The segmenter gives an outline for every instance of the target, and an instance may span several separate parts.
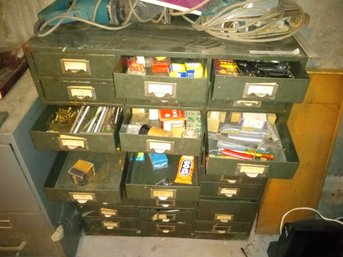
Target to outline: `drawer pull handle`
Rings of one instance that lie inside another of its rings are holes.
[[[175,226],[167,225],[161,225],[157,224],[157,231],[159,231],[166,234],[172,232],[176,231],[175,230]]]
[[[89,201],[95,201],[95,197],[94,193],[79,193],[69,192],[69,194],[71,198],[71,200],[76,201],[81,204],[83,204]]]
[[[236,107],[251,107],[258,108],[262,106],[262,102],[260,101],[248,101],[236,100],[238,101],[234,101],[233,106]]]
[[[86,138],[70,136],[66,135],[60,135],[58,138],[59,146],[61,150],[65,149],[70,150],[77,150],[75,149],[82,151],[88,150],[88,145],[87,140]]]
[[[175,199],[176,197],[176,190],[174,189],[151,189],[150,194],[150,195],[152,199],[156,198],[161,201],[165,201],[169,199]]]
[[[161,153],[172,152],[174,149],[174,142],[172,141],[166,141],[150,140],[146,140],[146,147],[147,151],[153,151],[157,153]]]
[[[27,241],[22,241],[18,246],[14,247],[6,247],[0,246],[0,251],[4,251],[19,252],[23,250],[26,246],[27,245]]]
[[[61,61],[62,73],[66,74],[70,73],[74,74],[81,73],[86,74],[90,74],[90,67],[89,62],[88,60],[78,59],[61,59]]]
[[[234,197],[232,196],[237,196],[238,194],[238,190],[239,192],[238,188],[222,188],[220,187],[218,191],[219,196],[220,195],[224,195],[229,198]]]
[[[175,200],[170,200],[162,201],[158,199],[156,199],[156,204],[154,205],[159,206],[161,206],[165,208],[175,206]]]
[[[101,208],[100,211],[101,214],[105,216],[103,217],[109,218],[113,216],[116,217],[114,216],[118,216],[118,210],[105,208]]]
[[[96,100],[95,89],[91,86],[69,86],[67,87],[68,95],[70,100]]]
[[[236,169],[236,175],[242,175],[242,173],[243,173],[249,177],[254,178],[258,177],[256,176],[264,175],[267,173],[269,166],[267,165],[254,165],[238,163]]]
[[[162,222],[166,222],[175,221],[176,219],[176,215],[174,214],[158,213],[156,214],[154,214],[151,219],[152,221],[156,221],[161,220]]]
[[[113,230],[119,228],[119,222],[106,221],[102,221],[102,223],[103,227],[104,227],[109,230]]]
[[[175,98],[176,96],[176,83],[166,82],[160,82],[144,81],[144,90],[145,96],[153,96],[159,98]]]
[[[213,232],[220,234],[225,234],[230,232],[231,230],[231,226],[227,226],[213,225],[212,229],[212,233]]]
[[[227,223],[233,221],[234,217],[234,215],[232,214],[215,214],[214,219],[215,221],[219,221],[223,223]]]
[[[11,224],[11,221],[9,220],[0,220],[0,229],[9,229],[13,228]]]
[[[243,98],[252,98],[256,97],[266,99],[275,99],[276,92],[278,87],[278,84],[274,82],[272,83],[245,83],[243,94]]]

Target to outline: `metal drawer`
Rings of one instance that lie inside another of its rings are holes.
[[[261,111],[265,112],[272,111],[276,111],[280,112],[289,110],[288,109],[290,104],[287,102],[269,102],[258,100],[246,100],[242,99],[236,100],[223,100],[213,99],[209,98],[207,106],[209,110],[213,109],[218,110],[223,110],[246,111],[256,111],[254,112]]]
[[[235,176],[220,175],[210,174],[206,174],[205,168],[201,170],[200,181],[203,182],[220,182],[221,184],[234,185],[259,185],[264,186],[267,180],[267,178],[260,177],[254,178],[248,177],[247,175]]]
[[[200,186],[200,197],[215,197],[223,199],[232,199],[259,200],[262,195],[264,190],[264,186],[260,185],[238,185],[226,184],[215,182],[209,182],[201,181]]]
[[[143,161],[135,161],[135,154],[130,159],[130,163],[128,169],[128,174],[126,182],[126,191],[128,199],[145,199],[164,201],[173,201],[198,201],[200,189],[198,179],[198,167],[197,160],[195,157],[195,167],[192,178],[192,185],[174,183],[178,167],[180,156],[174,155],[168,155],[168,167],[154,171],[148,157]],[[161,185],[158,183],[164,180],[172,182],[172,185]]]
[[[194,218],[194,213],[193,209],[187,209],[167,208],[140,208],[138,212],[138,216],[141,221],[163,222],[164,223],[186,222],[193,222]]]
[[[100,218],[86,217],[85,219],[84,230],[86,235],[107,235],[130,236],[139,236],[140,232],[137,228],[137,223],[136,219],[124,218],[108,219],[104,220]]]
[[[185,155],[198,156],[202,154],[201,151],[203,146],[204,126],[204,120],[202,116],[202,122],[200,135],[196,138],[175,137],[155,136],[148,135],[127,133],[129,124],[132,124],[132,115],[127,115],[124,119],[123,123],[120,129],[119,134],[121,149],[128,152],[149,152],[170,154],[179,155]]]
[[[38,76],[63,77],[95,78],[112,79],[113,70],[118,59],[117,55],[109,54],[94,54],[62,53],[45,52],[33,52],[32,55],[34,63]]]
[[[232,239],[236,238],[237,239],[242,239],[249,236],[252,226],[253,223],[243,222],[234,222],[225,224],[221,223],[202,221],[196,221],[195,224],[195,232],[197,236],[198,234],[200,238],[202,235],[210,237],[214,236],[214,238]]]
[[[243,222],[253,222],[257,213],[258,207],[258,201],[238,201],[221,200],[205,199],[201,199],[198,205],[197,220],[210,221],[220,223]]]
[[[126,57],[122,56],[117,64],[113,75],[114,77],[115,86],[117,97],[130,99],[156,101],[172,103],[181,103],[187,105],[191,103],[198,103],[205,105],[206,103],[208,87],[208,77],[196,78],[172,78],[167,75],[154,75],[148,70],[146,75],[126,74],[127,69],[126,64]]]
[[[78,205],[78,210],[83,213],[83,217],[96,217],[104,219],[119,218],[117,217],[124,218],[136,218],[137,213],[137,209],[135,206],[123,205],[102,204],[88,203],[87,203],[82,205]]]
[[[273,160],[264,160],[252,159],[246,160],[238,159],[228,156],[217,156],[209,153],[206,164],[206,173],[209,174],[231,176],[237,176],[246,175],[250,177],[263,177],[272,178],[289,179],[293,177],[299,165],[299,160],[290,134],[287,125],[287,120],[282,115],[278,115],[275,124],[275,128],[279,136],[282,149],[278,149],[273,152],[275,159]],[[217,149],[217,141],[209,138],[206,152],[208,153],[212,149]]]
[[[41,79],[40,83],[43,90],[43,97],[45,101],[49,104],[57,104],[55,103],[64,104],[72,103],[99,104],[112,104],[116,103],[114,85],[112,81],[101,81],[79,80],[48,79]]]
[[[231,76],[218,74],[214,71],[214,76],[212,99],[219,100],[246,100],[265,101],[288,102],[302,102],[306,93],[309,82],[309,77],[304,68],[300,62],[289,62],[293,76],[292,78],[255,77],[241,76]]]
[[[54,116],[55,112],[59,109],[59,106],[47,106],[34,125],[31,130],[31,136],[36,148],[40,150],[67,151],[81,151],[104,152],[115,152],[117,148],[116,146],[119,141],[119,130],[122,119],[121,114],[117,121],[116,125],[108,131],[96,132],[98,133],[90,132],[69,133],[73,123],[71,123],[62,128],[57,127],[55,130],[49,130],[49,125]],[[80,107],[70,107],[76,110],[80,110]]]
[[[154,236],[173,237],[192,237],[193,235],[193,224],[191,223],[175,223],[171,224],[148,222],[144,221],[140,222],[140,227],[142,231],[142,236]]]
[[[48,230],[43,216],[39,214],[29,213],[2,213],[0,216],[0,256],[45,256],[48,251],[50,256],[61,256],[64,254],[57,249],[54,245],[55,243],[50,239],[52,232]],[[66,239],[62,239],[63,242]]]
[[[190,201],[176,200],[173,199],[161,200],[157,198],[158,199],[141,199],[137,201],[137,204],[140,206],[150,207],[155,208],[159,208],[168,210],[170,208],[196,208],[198,202],[197,201],[197,200]]]
[[[103,153],[100,154],[96,153],[60,152],[46,182],[44,190],[49,200],[54,201],[66,202],[70,201],[82,204],[90,202],[114,204],[122,203],[121,202],[124,186],[123,186],[126,169],[126,153],[115,153],[117,154]],[[91,162],[93,163],[96,175],[90,178],[85,186],[79,186],[71,182],[71,180],[68,176],[68,171],[79,159]]]

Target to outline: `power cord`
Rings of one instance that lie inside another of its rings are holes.
[[[315,212],[318,216],[324,220],[329,221],[335,222],[341,225],[343,225],[343,222],[339,220],[343,217],[339,217],[335,219],[328,218],[323,216],[318,210],[308,207],[297,207],[288,211],[283,215],[281,220],[280,225],[279,232],[281,236],[282,232],[284,221],[287,215],[292,212],[295,211],[303,210],[307,210]]]
[[[129,12],[120,26],[108,26],[95,22],[98,9],[102,0],[97,0],[96,4],[93,11],[91,20],[86,19],[69,15],[78,0],[74,0],[65,13],[52,18],[46,21],[39,27],[37,35],[41,37],[47,36],[58,28],[65,19],[82,22],[103,29],[116,31],[123,29],[131,25],[131,19],[134,17],[140,22],[166,23],[169,16],[180,16],[190,23],[193,28],[199,31],[204,31],[213,36],[221,39],[244,42],[270,42],[284,39],[294,34],[304,27],[309,22],[309,16],[304,12],[300,6],[291,0],[278,0],[276,6],[269,8],[262,8],[261,5],[268,5],[268,0],[247,0],[226,6],[214,15],[200,16],[195,20],[190,19],[187,15],[209,3],[212,0],[205,0],[192,8],[181,12],[164,8],[158,17],[142,18],[135,10],[136,6],[141,2],[138,0],[129,0]],[[46,31],[45,30],[48,25],[57,20],[56,24]]]

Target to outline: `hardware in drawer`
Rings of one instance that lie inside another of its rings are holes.
[[[193,209],[189,209],[169,208],[140,208],[138,212],[139,212],[139,216],[140,220],[146,221],[159,222],[169,223],[178,222],[192,222],[194,218],[194,213]]]
[[[286,124],[286,119],[281,115],[270,113],[232,112],[208,112],[208,142],[206,170],[206,174],[229,175],[238,176],[245,175],[252,177],[287,178],[291,178],[294,174],[298,166],[299,162],[295,149]]]
[[[44,190],[48,198],[53,201],[69,202],[67,201],[77,202],[83,204],[91,202],[116,204],[121,202],[123,191],[123,185],[126,169],[126,153],[120,153],[113,154],[109,153],[102,153],[100,154],[87,152],[83,153],[73,152],[67,153],[61,151],[56,160],[53,168],[48,177]],[[89,179],[87,184],[80,186],[73,183],[67,171],[79,160],[85,160],[94,164],[95,175]]]
[[[130,113],[124,120],[119,133],[122,150],[130,152],[150,152],[172,154],[199,156],[201,153],[204,130],[204,120],[200,111],[196,111],[176,109],[156,109],[132,108]]]
[[[214,85],[212,99],[233,100],[249,100],[266,101],[289,102],[301,102],[304,98],[309,82],[309,78],[304,68],[300,62],[272,61],[253,61],[237,60],[215,59],[213,64],[214,70]]]
[[[191,237],[193,234],[193,224],[191,223],[179,222],[170,224],[168,223],[159,223],[143,221],[140,224],[142,231],[142,235],[145,236],[159,236],[186,237]]]
[[[37,148],[43,150],[79,151],[108,152],[114,152],[118,143],[120,122],[122,121],[122,111],[121,107],[91,106],[48,106],[40,116],[31,130],[31,135],[34,143]]]
[[[232,201],[220,199],[221,200],[215,199],[208,199],[202,198],[199,202],[198,206],[197,219],[200,220],[206,220],[216,222],[226,223],[231,222],[253,222],[257,212],[258,208],[258,201],[254,201],[234,200]]]
[[[112,79],[112,75],[113,69],[116,63],[118,58],[114,55],[98,54],[75,54],[57,53],[37,52],[33,52],[32,54],[35,66],[38,76],[76,77],[98,78],[107,79]]]
[[[205,104],[206,100],[208,82],[205,61],[201,59],[197,60],[177,59],[167,57],[157,65],[156,59],[161,57],[123,56],[122,57],[115,68],[114,75],[115,86],[118,97],[132,99],[167,101],[172,103],[177,102],[188,103],[192,102]]]
[[[156,201],[156,204],[160,203],[161,205],[156,206],[168,206],[170,207],[175,206],[175,201],[195,201],[199,199],[199,192],[200,190],[198,182],[198,167],[197,158],[194,158],[194,168],[193,175],[189,177],[191,180],[191,184],[174,183],[177,175],[179,163],[181,157],[176,155],[170,155],[166,156],[168,161],[167,167],[161,168],[157,170],[153,170],[151,162],[148,156],[142,160],[136,160],[136,155],[132,154],[128,170],[128,174],[126,182],[127,199],[143,199]]]
[[[103,81],[61,80],[63,79],[41,79],[40,82],[43,90],[45,101],[52,104],[57,103],[61,103],[68,104],[69,102],[78,103],[94,103],[111,104],[116,103],[115,93],[114,86],[113,82]]]

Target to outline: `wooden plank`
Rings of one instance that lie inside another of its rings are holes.
[[[342,84],[338,87],[341,76],[333,75],[335,78],[328,74],[312,74],[309,92],[304,103],[294,104],[291,114],[288,121],[288,125],[300,160],[300,165],[293,179],[291,180],[281,180],[273,179],[268,182],[257,221],[256,233],[278,233],[280,220],[283,214],[287,211],[293,208],[303,206],[312,207],[316,208],[320,197],[321,191],[325,178],[332,145],[335,135],[335,131],[340,109],[340,105],[342,101]],[[301,211],[289,215],[287,221],[297,220],[314,216],[313,214],[305,211]],[[328,89],[329,87],[334,88],[335,93]],[[320,94],[323,98],[319,98]]]

